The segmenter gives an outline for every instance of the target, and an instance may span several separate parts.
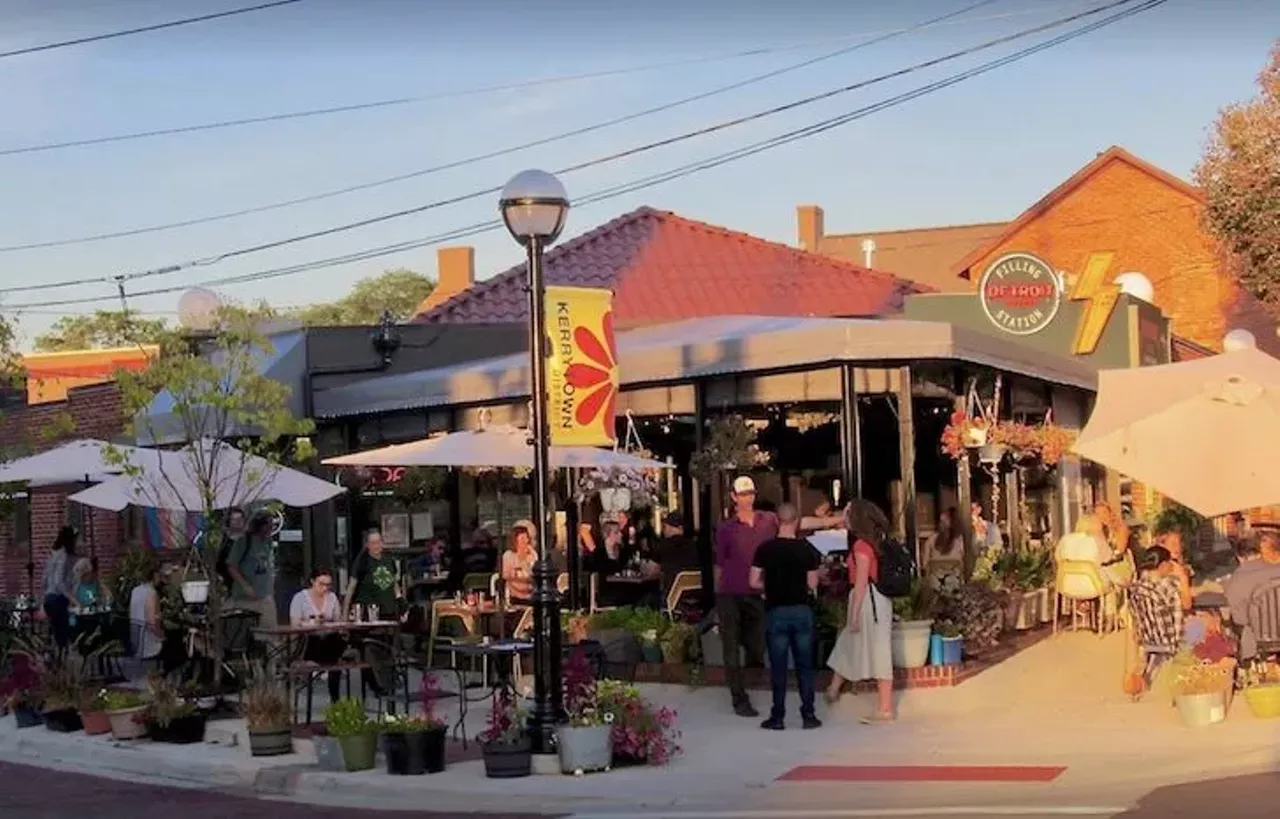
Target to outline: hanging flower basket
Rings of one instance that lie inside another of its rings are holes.
[[[989,437],[989,424],[985,419],[971,416],[963,410],[956,410],[951,416],[941,438],[942,452],[955,459],[966,457],[969,451],[987,445]]]
[[[634,507],[646,507],[652,505],[657,495],[657,479],[649,470],[610,468],[597,468],[585,472],[578,480],[575,497],[580,502],[598,494],[606,511],[626,511]],[[632,454],[642,457],[651,457],[647,452],[639,451]]]
[[[767,466],[771,458],[770,454],[760,448],[756,442],[757,433],[740,414],[711,419],[708,423],[704,445],[690,459],[690,472],[701,484],[710,485],[720,473],[747,472]]]

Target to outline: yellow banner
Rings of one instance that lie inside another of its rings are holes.
[[[547,361],[547,396],[550,443],[555,446],[613,446],[616,440],[615,406],[620,384],[613,325],[612,292],[606,289],[547,286],[545,300],[546,326],[551,342],[551,351]]]

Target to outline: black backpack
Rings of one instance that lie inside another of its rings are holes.
[[[879,558],[878,579],[875,585],[881,594],[891,599],[910,596],[916,575],[915,555],[909,548],[895,540],[886,538],[882,543]]]

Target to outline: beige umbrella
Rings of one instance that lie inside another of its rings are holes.
[[[1100,372],[1097,401],[1093,413],[1072,450],[1078,454],[1139,481],[1203,515],[1211,517],[1246,508],[1280,503],[1280,360],[1251,348],[1176,364]]]

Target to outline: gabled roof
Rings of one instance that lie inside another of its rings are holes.
[[[652,324],[712,315],[875,316],[900,310],[904,295],[928,289],[886,273],[872,270],[846,261],[804,251],[648,207],[642,207],[551,249],[545,257],[545,281],[550,285],[612,288],[618,326]],[[520,322],[527,320],[526,270],[524,263],[479,283],[417,317],[416,321],[449,323]]]
[[[819,252],[856,262],[864,259],[863,240],[870,239],[876,243],[871,262],[876,269],[948,292],[960,292],[969,290],[969,284],[953,275],[952,268],[956,262],[1003,232],[1008,225],[1007,221],[861,233],[827,234],[820,241]]]
[[[952,267],[956,276],[968,278],[971,267],[1004,243],[1029,223],[1042,215],[1083,185],[1112,163],[1121,162],[1143,173],[1201,203],[1204,198],[1200,189],[1117,146],[1112,146],[1051,191],[1025,211],[996,236],[969,253]]]

